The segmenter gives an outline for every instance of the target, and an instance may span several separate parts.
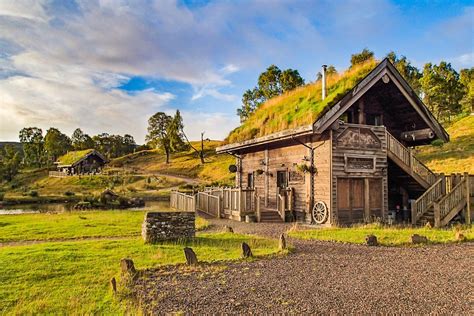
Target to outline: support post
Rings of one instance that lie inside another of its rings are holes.
[[[441,224],[441,220],[440,215],[441,217],[440,211],[440,207],[439,203],[435,202],[433,203],[434,213],[434,226],[435,228],[439,228]]]
[[[416,205],[415,200],[411,200],[411,206],[410,204],[411,210],[411,219],[412,225],[416,225],[417,220],[416,209]]]
[[[464,173],[465,180],[466,186],[466,209],[466,214],[465,218],[466,224],[471,224],[471,219],[470,200],[470,178],[468,173]]]
[[[370,218],[370,193],[369,180],[368,178],[364,178],[364,213],[365,221],[369,222]]]
[[[217,201],[217,218],[221,218],[221,197],[219,196],[217,196],[218,200]]]
[[[446,195],[447,192],[446,187],[446,178],[444,173],[441,173],[440,175],[442,180],[441,185],[441,194],[442,196]]]

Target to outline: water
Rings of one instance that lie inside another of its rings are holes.
[[[0,207],[0,215],[20,214],[37,213],[62,213],[67,212],[74,211],[73,206],[74,208],[75,203],[51,203],[41,204],[35,203],[37,204],[25,204],[7,205]],[[157,211],[162,210],[168,210],[170,209],[168,201],[145,201],[145,205],[142,207],[138,207],[127,209],[130,210],[153,210]]]

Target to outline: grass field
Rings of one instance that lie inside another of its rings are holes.
[[[441,146],[426,146],[420,147],[419,152],[417,156],[431,169],[436,172],[452,173],[467,172],[474,175],[474,116],[471,115],[455,121],[446,128],[450,136],[450,142],[446,143]]]
[[[456,242],[455,237],[456,229],[413,228],[403,227],[386,227],[376,224],[368,224],[368,225],[349,227],[350,228],[337,228],[339,227],[307,230],[294,230],[289,232],[289,236],[307,240],[314,239],[318,240],[342,242],[358,244],[365,244],[365,239],[367,235],[374,234],[377,238],[379,244],[386,246],[399,246],[412,244],[410,242],[412,234],[419,234],[427,237],[431,243],[449,243]],[[474,230],[471,227],[460,230],[469,241],[474,240]]]
[[[30,215],[5,215],[0,217],[1,222],[0,233],[2,240],[19,241],[20,234],[16,230],[26,230],[26,239],[74,238],[87,236],[106,237],[110,238],[102,240],[50,241],[42,243],[18,246],[0,246],[0,314],[122,314],[124,306],[113,298],[109,284],[110,278],[119,274],[119,263],[121,258],[127,257],[133,259],[137,268],[141,269],[185,262],[183,246],[192,246],[200,261],[231,260],[241,258],[241,242],[247,242],[256,256],[272,254],[278,251],[277,241],[245,235],[226,233],[198,233],[197,238],[189,242],[170,242],[154,245],[145,245],[140,237],[136,236],[127,237],[114,240],[114,237],[136,235],[140,230],[143,212],[102,212],[104,216],[95,212],[84,212],[80,214]],[[198,224],[202,227],[207,225],[206,221],[201,219]],[[88,222],[90,226],[85,226],[84,221]],[[77,216],[86,217],[85,221]],[[37,224],[39,229],[32,229]]]

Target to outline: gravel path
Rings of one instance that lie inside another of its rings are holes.
[[[181,312],[188,314],[302,314],[451,314],[464,315],[473,314],[473,273],[474,243],[407,248],[370,247],[337,243],[291,240],[296,250],[288,255],[250,261],[192,267],[177,266],[146,271],[135,287],[135,294],[147,313],[162,314]],[[284,224],[251,224],[212,220],[215,230],[228,223],[237,233],[257,233],[262,235],[276,237],[291,226]]]

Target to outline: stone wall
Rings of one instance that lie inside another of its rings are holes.
[[[142,225],[142,236],[146,243],[154,243],[167,240],[172,240],[193,238],[195,235],[195,212],[147,212]]]

